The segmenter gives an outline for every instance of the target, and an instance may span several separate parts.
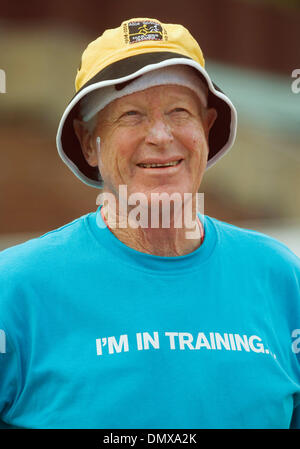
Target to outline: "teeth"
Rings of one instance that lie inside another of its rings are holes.
[[[164,164],[137,164],[140,166],[145,168],[149,168],[162,167],[174,166],[179,164],[180,160],[172,162],[171,162]]]

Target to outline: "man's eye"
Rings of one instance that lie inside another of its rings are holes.
[[[141,118],[141,114],[139,111],[135,110],[127,110],[129,111],[125,111],[120,115],[119,120],[120,120],[125,123],[131,124],[132,123],[136,123]]]
[[[170,111],[170,117],[173,117],[174,121],[175,119],[178,120],[187,119],[190,115],[189,109],[188,111],[187,109],[180,107],[176,107]]]
[[[186,109],[178,107],[179,108],[175,108],[170,112],[184,112],[188,113],[188,111]]]
[[[128,111],[127,111],[122,115],[125,116],[133,116],[138,114],[138,111],[132,110]]]

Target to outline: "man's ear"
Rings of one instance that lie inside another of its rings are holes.
[[[216,109],[212,108],[210,108],[206,110],[205,115],[205,125],[207,134],[207,138],[208,138],[209,132],[213,125],[218,115]]]
[[[95,167],[98,165],[97,152],[95,147],[93,144],[92,135],[86,127],[84,122],[78,119],[73,119],[73,127],[76,135],[80,143],[82,150],[84,156],[87,162],[90,166]]]

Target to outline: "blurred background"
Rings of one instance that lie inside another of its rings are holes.
[[[90,41],[98,37],[105,29],[119,26],[123,20],[138,17],[156,18],[166,23],[180,23],[188,28],[202,48],[211,78],[225,91],[237,108],[239,121],[236,142],[231,152],[206,172],[201,190],[204,194],[205,214],[239,226],[264,232],[284,242],[300,257],[300,101],[300,80],[295,91],[291,85],[297,81],[291,73],[300,67],[300,0],[188,0],[184,2],[153,0],[149,2],[116,0],[75,0],[71,2],[58,0],[15,2],[0,1],[0,63],[2,86],[0,97],[0,188],[0,250],[59,227],[78,217],[96,209],[96,197],[99,191],[80,182],[65,165],[57,154],[55,141],[57,126],[65,107],[75,93],[74,81],[82,52]]]

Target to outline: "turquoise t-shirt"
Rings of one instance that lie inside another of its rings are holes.
[[[40,237],[2,251],[0,257],[0,414],[3,423],[23,428],[186,429],[219,428],[300,428],[300,294],[300,260],[280,242],[260,233],[242,229],[206,216],[201,216],[205,230],[204,244],[190,254],[179,257],[162,257],[139,252],[123,244],[104,226],[99,209]]]

